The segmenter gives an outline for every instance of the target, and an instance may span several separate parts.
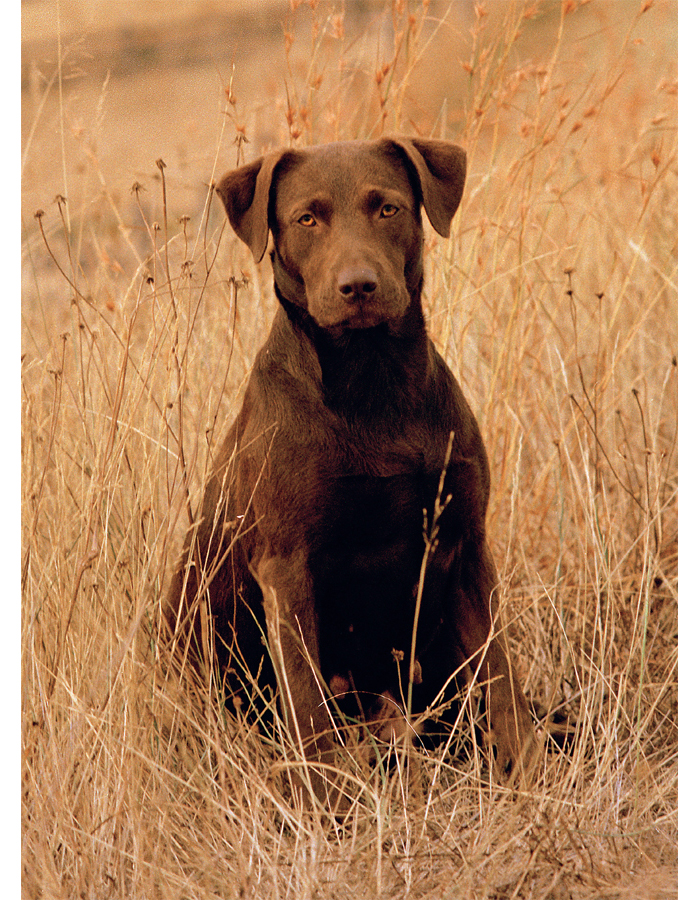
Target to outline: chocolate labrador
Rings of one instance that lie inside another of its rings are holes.
[[[471,679],[470,667],[483,689],[498,766],[508,775],[529,755],[533,726],[496,617],[496,574],[484,531],[490,473],[477,422],[456,381],[427,334],[421,304],[423,278],[421,206],[438,234],[446,237],[463,192],[467,156],[460,147],[443,141],[400,137],[277,151],[226,174],[216,186],[233,229],[260,263],[272,232],[271,258],[279,307],[268,338],[256,358],[240,412],[217,456],[205,490],[200,519],[190,531],[171,585],[167,616],[182,645],[202,651],[210,628],[220,671],[230,693],[245,696],[252,682],[278,685],[284,714],[309,759],[333,760],[333,694],[366,723],[378,722],[385,737],[403,716],[414,716]]]

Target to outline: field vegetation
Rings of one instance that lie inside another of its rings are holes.
[[[352,3],[294,1],[226,19],[227,4],[190,3],[191,18],[69,38],[57,17],[44,44],[25,43],[23,63],[22,584],[22,895],[28,898],[447,898],[462,899],[668,898],[677,894],[677,142],[676,5],[658,0],[448,3],[437,0]],[[392,133],[442,137],[462,143],[468,154],[467,186],[448,241],[426,229],[427,279],[424,302],[430,333],[455,371],[480,423],[493,470],[489,528],[517,668],[547,749],[539,773],[526,789],[498,784],[485,755],[471,747],[472,709],[465,704],[463,728],[445,746],[413,750],[408,776],[403,745],[390,748],[391,765],[347,761],[353,805],[343,824],[298,808],[286,785],[296,751],[283,723],[254,730],[219,705],[214,679],[174,676],[161,634],[160,607],[185,527],[194,518],[213,453],[237,410],[248,373],[276,310],[268,263],[257,267],[228,226],[210,185],[222,172],[273,147]],[[217,62],[202,61],[206,34]]]

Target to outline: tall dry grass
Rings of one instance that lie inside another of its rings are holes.
[[[447,242],[428,232],[425,306],[432,334],[458,376],[481,424],[492,466],[491,537],[522,683],[537,709],[543,734],[570,716],[567,743],[550,743],[538,780],[528,791],[500,787],[462,741],[414,755],[409,779],[402,767],[353,768],[355,805],[344,827],[294,807],[283,776],[295,753],[283,726],[251,732],[217,704],[215,685],[162,679],[168,649],[159,642],[161,604],[170,566],[197,505],[211,455],[234,414],[256,351],[264,339],[275,305],[266,264],[258,270],[228,229],[211,191],[198,204],[172,206],[167,159],[153,164],[153,178],[116,197],[96,143],[85,157],[105,194],[64,198],[60,164],[42,214],[24,223],[22,536],[23,894],[28,897],[269,898],[661,898],[675,895],[677,823],[676,97],[674,7],[663,2],[447,5],[396,1],[373,9],[366,31],[354,33],[341,5],[293,3],[275,55],[285,76],[265,103],[236,96],[235,74],[222,88],[220,128],[212,133],[208,180],[275,141],[302,143],[399,131],[448,137],[464,144],[470,158],[465,196]],[[57,138],[70,160],[69,117],[62,118]]]

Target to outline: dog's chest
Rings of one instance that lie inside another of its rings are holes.
[[[460,497],[454,497],[455,477],[449,470],[441,485],[440,472],[428,473],[420,470],[384,476],[358,474],[333,476],[324,479],[323,490],[316,493],[315,513],[308,518],[306,539],[309,550],[309,564],[318,591],[329,585],[345,594],[380,595],[384,585],[384,605],[397,593],[403,598],[407,591],[411,592],[419,576],[423,557],[431,537],[435,545],[430,554],[430,570],[436,570],[446,564],[446,560],[461,537]]]
[[[392,665],[392,650],[409,651],[422,564],[426,553],[427,573],[421,603],[418,645],[426,645],[441,621],[443,599],[449,589],[459,536],[458,517],[448,501],[438,520],[437,542],[428,547],[434,516],[435,501],[439,491],[439,474],[414,473],[380,477],[354,475],[337,478],[330,484],[318,524],[310,537],[309,563],[325,647],[321,647],[322,660],[335,671],[351,671],[361,681],[385,678]]]

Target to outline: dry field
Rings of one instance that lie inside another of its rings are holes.
[[[22,837],[24,898],[340,898],[659,899],[677,896],[677,7],[661,0],[522,2],[181,2],[23,2],[22,401]],[[470,749],[471,707],[460,732],[442,748],[415,750],[407,778],[402,745],[390,749],[395,765],[347,760],[355,804],[343,825],[296,808],[285,785],[295,751],[282,723],[252,731],[218,705],[215,684],[165,678],[170,649],[159,640],[161,600],[185,524],[194,515],[212,451],[230,423],[275,307],[267,262],[258,268],[224,222],[211,179],[269,147],[391,132],[442,136],[463,143],[469,158],[466,192],[448,241],[428,231],[425,305],[431,333],[457,374],[478,417],[493,467],[489,529],[521,678],[544,736],[568,728],[567,740],[549,740],[537,781],[526,790],[498,785],[484,756]]]

